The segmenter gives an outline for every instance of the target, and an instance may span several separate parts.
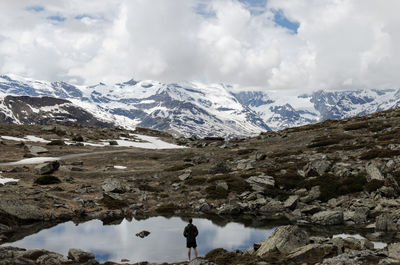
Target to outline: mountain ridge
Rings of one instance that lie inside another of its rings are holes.
[[[186,136],[222,136],[227,138],[256,135],[263,131],[283,129],[313,123],[330,119],[340,119],[372,113],[400,106],[400,89],[372,90],[330,91],[319,90],[306,94],[302,93],[297,95],[286,91],[252,91],[232,92],[230,85],[218,84],[204,84],[197,82],[186,82],[166,84],[156,81],[137,81],[133,79],[112,85],[101,83],[90,86],[75,86],[65,82],[50,82],[31,79],[10,75],[1,75],[0,80],[0,103],[8,95],[16,96],[49,97],[65,99],[89,112],[98,120],[107,123],[126,128],[141,126],[162,130],[172,130]],[[1,110],[4,116],[10,111],[3,106]]]

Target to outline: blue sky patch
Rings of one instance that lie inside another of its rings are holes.
[[[82,14],[75,16],[76,21],[77,20],[81,20],[85,18],[88,18],[93,19],[93,17],[89,15],[85,14]]]
[[[276,24],[282,27],[289,29],[293,34],[297,34],[299,32],[297,31],[300,25],[298,22],[294,22],[289,20],[283,13],[282,10],[272,10],[274,17],[273,19]]]
[[[42,6],[36,5],[32,6],[30,6],[26,7],[26,10],[33,12],[41,12],[45,10],[46,9]]]
[[[66,18],[59,15],[53,15],[55,16],[50,16],[46,18],[49,20],[50,20],[58,22],[63,22],[67,19]]]

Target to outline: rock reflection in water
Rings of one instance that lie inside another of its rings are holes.
[[[66,255],[69,248],[79,248],[94,253],[98,261],[114,261],[118,262],[122,259],[128,259],[132,262],[146,261],[155,262],[171,262],[185,260],[187,256],[186,244],[183,235],[183,230],[187,223],[176,217],[168,219],[163,217],[155,217],[140,221],[134,220],[130,221],[124,220],[121,224],[103,226],[102,222],[98,220],[91,221],[77,225],[71,222],[64,223],[25,238],[21,240],[7,245],[11,245],[31,249],[46,249]],[[203,256],[209,251],[216,248],[224,248],[228,250],[240,249],[245,250],[256,242],[264,240],[272,233],[273,229],[258,229],[246,227],[237,223],[229,223],[223,227],[218,226],[206,219],[194,219],[193,223],[199,228],[198,245],[199,255]],[[142,239],[134,235],[143,230],[147,230],[151,232],[149,236]]]

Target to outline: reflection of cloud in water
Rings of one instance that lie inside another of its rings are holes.
[[[111,260],[119,262],[123,257],[133,262],[145,261],[156,262],[171,262],[183,260],[187,258],[186,242],[183,236],[183,230],[187,223],[176,217],[168,219],[163,217],[155,217],[140,221],[134,220],[130,222],[124,220],[120,225],[109,225],[103,226],[101,221],[95,220],[80,224],[77,226],[71,222],[64,223],[50,229],[45,230],[14,243],[11,245],[32,249],[44,248],[66,255],[69,248],[79,248],[93,252],[99,261]],[[199,228],[199,235],[197,239],[199,247],[199,254],[204,255],[212,249],[221,247],[229,250],[249,248],[255,242],[265,239],[271,232],[270,230],[262,230],[251,228],[247,228],[240,224],[230,223],[224,227],[220,227],[205,219],[194,219],[194,224]],[[134,235],[143,230],[152,232],[149,236],[142,239]]]

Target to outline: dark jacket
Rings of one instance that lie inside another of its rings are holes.
[[[183,235],[186,237],[188,242],[195,242],[195,238],[197,237],[198,233],[197,227],[196,226],[192,224],[189,224],[185,227]]]

